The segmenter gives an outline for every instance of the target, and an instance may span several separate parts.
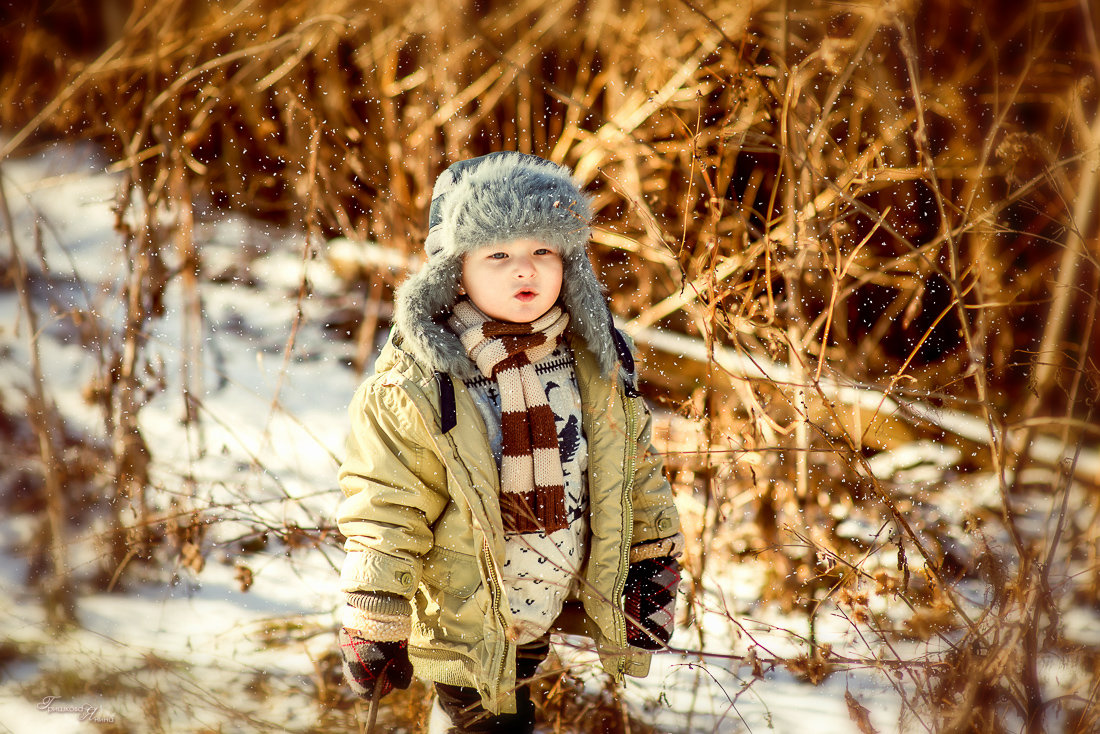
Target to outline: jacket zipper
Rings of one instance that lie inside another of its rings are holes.
[[[623,396],[626,417],[627,437],[624,461],[624,470],[625,480],[623,486],[624,531],[629,531],[633,525],[633,507],[631,497],[635,472],[636,448],[634,436],[637,416],[635,410],[634,399],[626,396],[624,391]],[[621,552],[619,572],[613,595],[619,646],[623,648],[627,647],[627,641],[625,611],[621,608],[621,600],[625,587],[629,562],[629,544],[624,542]],[[621,676],[625,668],[625,659],[621,658],[616,666]]]
[[[506,665],[508,644],[507,637],[507,630],[501,611],[502,582],[497,575],[496,566],[490,550],[488,538],[483,538],[483,552],[491,581],[493,585],[491,598],[492,604],[492,611],[497,621],[499,629],[505,642],[503,646],[503,652],[499,655],[493,682],[495,696],[499,697],[500,682],[503,678]]]

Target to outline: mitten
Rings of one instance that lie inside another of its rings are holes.
[[[375,686],[379,678],[384,676],[379,695],[384,696],[395,688],[405,689],[410,686],[413,670],[408,657],[406,640],[382,642],[368,641],[358,636],[355,631],[344,628],[339,631],[339,641],[344,662],[343,667],[344,677],[354,693],[360,697],[371,698],[374,694]]]
[[[407,642],[411,629],[410,617],[411,611],[408,600],[393,594],[357,592],[350,592],[343,613],[343,628],[338,635],[344,663],[344,676],[352,690],[359,696],[369,698],[373,696],[376,683],[383,677],[379,694],[384,696],[395,688],[405,689],[411,684],[412,668],[407,651]]]
[[[639,560],[629,565],[624,593],[624,608],[627,618],[627,641],[631,646],[654,651],[667,645],[674,628],[675,597],[681,576],[679,562],[670,556]]]

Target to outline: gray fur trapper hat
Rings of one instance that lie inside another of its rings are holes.
[[[432,369],[466,380],[479,374],[459,340],[445,323],[459,295],[463,255],[484,246],[526,237],[540,241],[558,250],[563,262],[562,302],[571,319],[570,326],[589,346],[605,375],[611,374],[618,359],[623,359],[621,337],[613,329],[603,292],[586,254],[592,215],[590,201],[573,180],[568,169],[537,156],[510,151],[493,153],[453,164],[442,173],[434,186],[429,215],[429,232],[425,242],[427,264],[398,288],[395,301],[395,326],[405,350]]]

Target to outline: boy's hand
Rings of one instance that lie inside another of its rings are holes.
[[[635,561],[629,567],[624,593],[624,608],[627,618],[627,640],[631,646],[649,650],[659,649],[667,645],[674,628],[675,599],[681,576],[679,562],[670,556]]]
[[[343,672],[346,681],[356,695],[369,699],[374,695],[375,685],[379,678],[385,676],[379,695],[384,696],[395,688],[404,689],[410,686],[413,671],[407,652],[407,640],[382,642],[368,641],[358,636],[355,631],[342,628],[339,632],[339,642],[344,661]]]

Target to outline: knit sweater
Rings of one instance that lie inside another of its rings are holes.
[[[584,562],[588,543],[588,500],[586,483],[587,459],[587,442],[581,427],[581,400],[570,350],[564,343],[534,366],[555,417],[564,481],[568,527],[549,534],[541,532],[510,535],[506,541],[506,552],[502,575],[519,645],[536,640],[548,631],[568,598],[576,597],[578,573]],[[501,402],[496,380],[479,377],[465,381],[485,422],[498,469],[501,461]]]

